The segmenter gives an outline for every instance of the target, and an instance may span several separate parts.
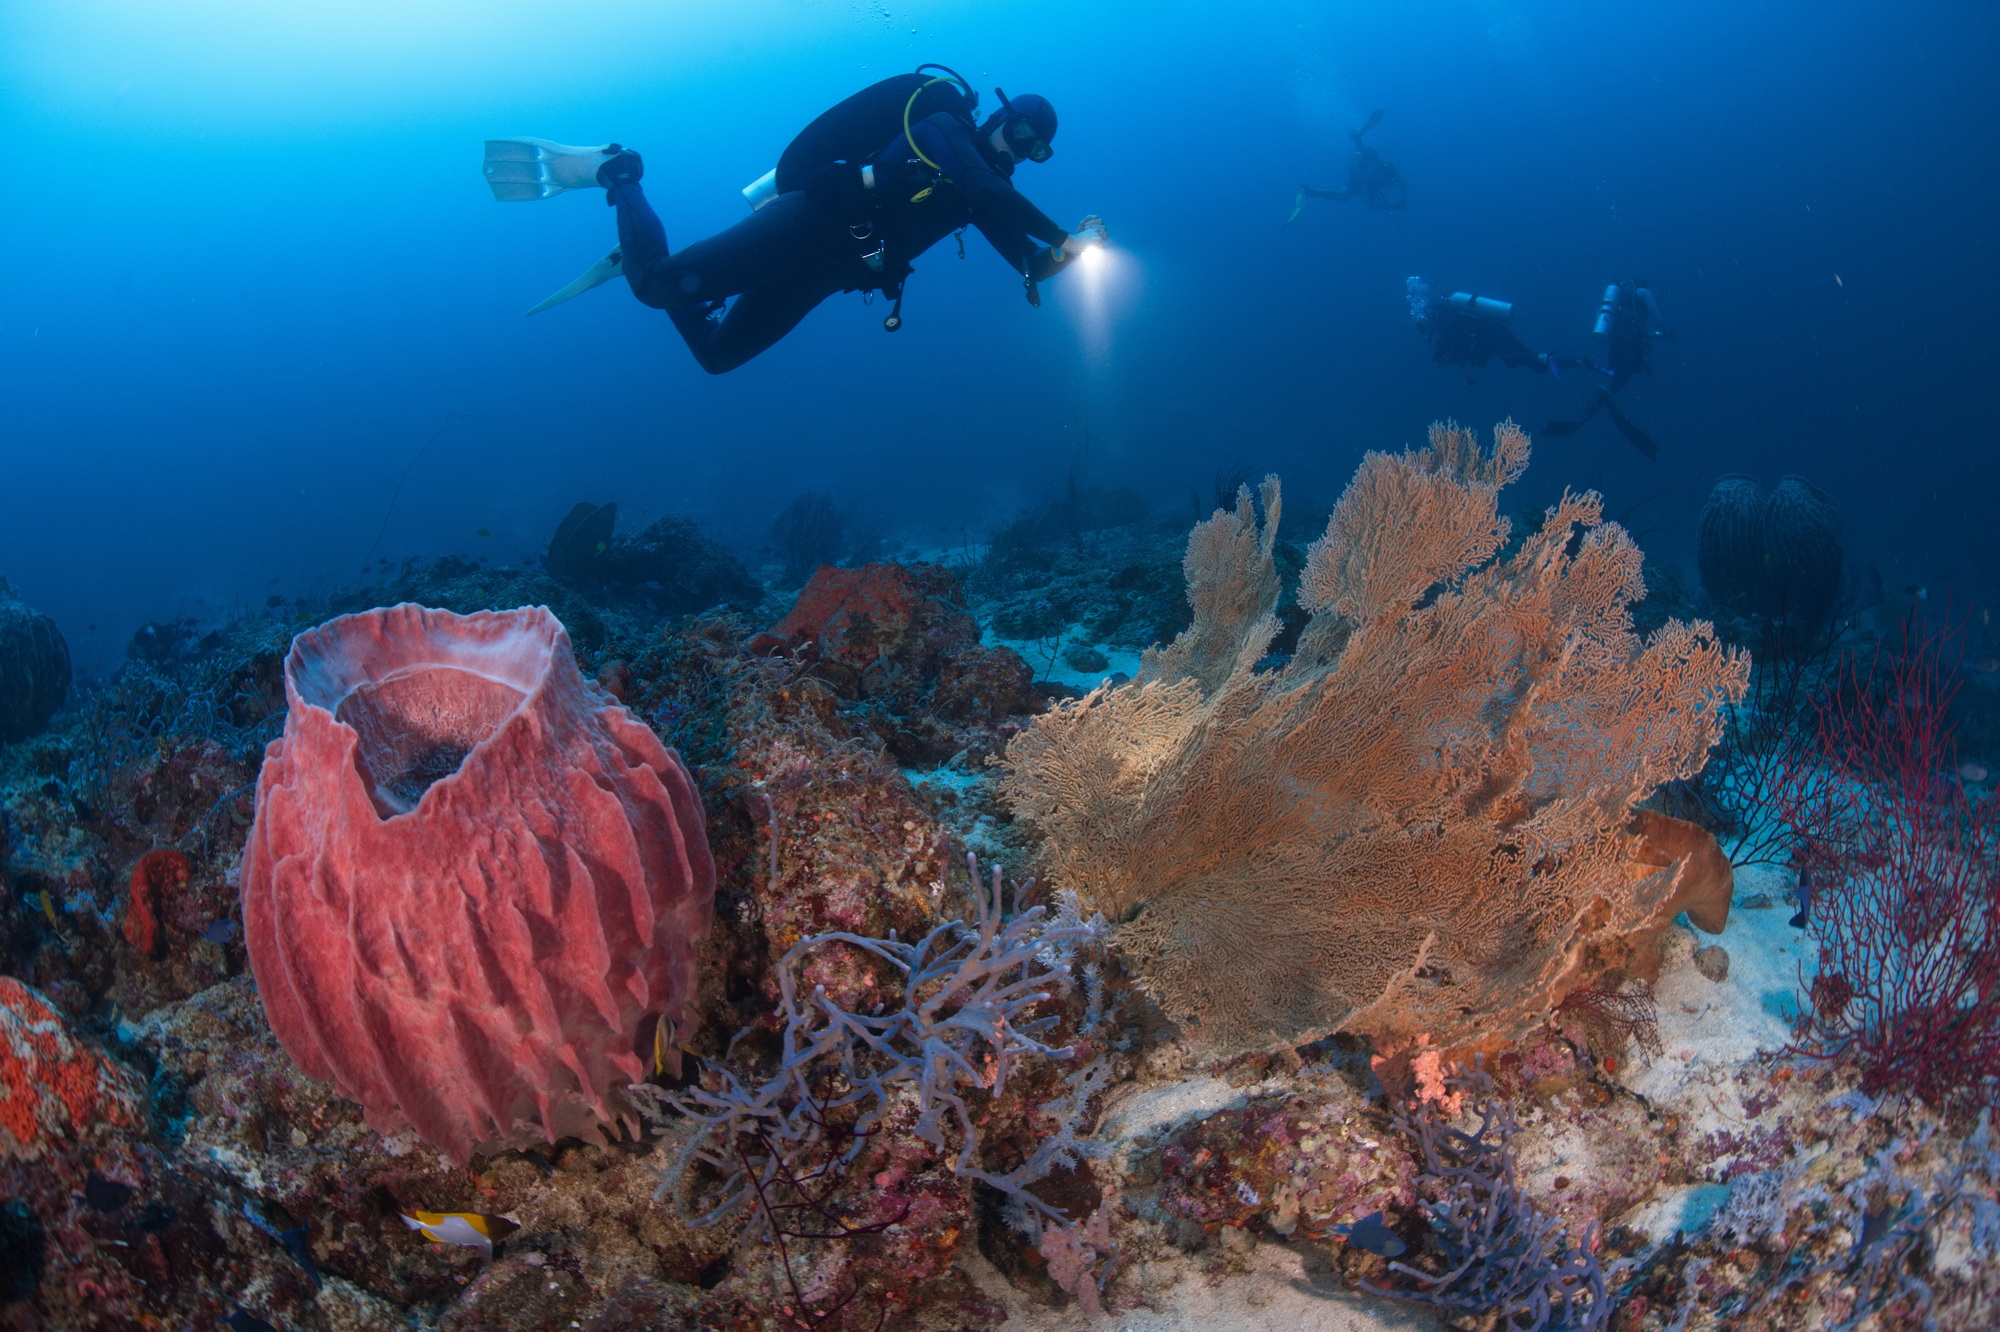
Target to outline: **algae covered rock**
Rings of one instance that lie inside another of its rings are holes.
[[[71,678],[70,655],[65,641],[53,620],[18,600],[4,578],[0,578],[0,741],[18,741],[38,733],[67,696]]]

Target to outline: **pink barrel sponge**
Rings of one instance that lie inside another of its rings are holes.
[[[652,1072],[656,1040],[674,1065],[673,1034],[690,1030],[697,943],[710,927],[715,876],[698,795],[682,762],[643,724],[578,672],[563,625],[545,608],[461,615],[408,604],[338,618],[296,637],[284,666],[289,709],[284,734],[267,749],[242,876],[243,917],[250,960],[271,1027],[302,1070],[360,1102],[372,1127],[389,1134],[410,1127],[453,1159],[573,1136],[603,1143],[605,1125],[637,1126],[622,1090]]]

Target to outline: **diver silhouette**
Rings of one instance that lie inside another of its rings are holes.
[[[1355,150],[1348,156],[1348,182],[1342,190],[1323,190],[1304,183],[1299,188],[1291,215],[1285,220],[1287,226],[1298,217],[1309,198],[1324,198],[1342,202],[1358,198],[1369,208],[1385,211],[1401,211],[1407,207],[1408,199],[1407,187],[1397,167],[1384,159],[1363,141],[1363,136],[1380,124],[1386,112],[1378,108],[1363,126],[1348,133]]]
[[[1644,280],[1628,280],[1606,286],[1592,332],[1603,348],[1603,360],[1593,366],[1607,381],[1597,388],[1586,411],[1579,419],[1551,421],[1543,429],[1545,436],[1562,437],[1577,433],[1602,409],[1619,431],[1648,457],[1657,459],[1659,445],[1624,414],[1613,399],[1638,372],[1650,372],[1649,355],[1654,339],[1672,340],[1674,334],[1664,326],[1654,294]]]
[[[1591,362],[1533,352],[1508,326],[1513,310],[1512,303],[1460,291],[1439,299],[1419,276],[1406,279],[1406,293],[1413,322],[1431,344],[1435,363],[1459,367],[1471,384],[1470,368],[1483,366],[1496,357],[1508,368],[1526,368],[1560,379],[1562,370],[1589,366]]]
[[[717,375],[737,368],[775,344],[827,297],[842,291],[883,292],[893,303],[883,327],[897,331],[911,261],[948,235],[973,225],[1022,277],[1029,303],[1039,305],[1039,285],[1106,237],[1101,219],[1087,216],[1072,233],[1060,227],[1015,188],[1011,179],[1019,161],[1047,162],[1058,119],[1049,100],[1031,93],[1013,98],[996,89],[1002,106],[982,123],[975,121],[979,95],[955,73],[926,78],[925,67],[872,85],[837,104],[802,130],[769,173],[744,191],[753,213],[722,232],[672,251],[663,224],[641,189],[642,159],[616,144],[580,150],[538,140],[489,140],[485,172],[497,199],[546,198],[567,189],[601,185],[617,215],[618,247],[576,281],[528,312],[535,313],[622,274],[639,301],[666,313],[704,371]]]

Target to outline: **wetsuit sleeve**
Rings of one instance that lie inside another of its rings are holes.
[[[964,199],[974,225],[1015,270],[1040,281],[1062,267],[1047,249],[1033,244],[1036,239],[1058,248],[1069,235],[980,157],[970,133],[955,123],[948,129],[937,125],[935,117],[912,128],[912,133],[921,149],[936,162]]]

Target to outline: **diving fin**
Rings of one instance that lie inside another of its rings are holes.
[[[486,140],[483,172],[497,202],[538,201],[569,190],[596,186],[598,168],[621,149],[617,143],[591,147],[575,147],[531,137]]]
[[[1308,196],[1307,191],[1308,187],[1302,185],[1299,189],[1295,198],[1294,206],[1291,213],[1282,225],[1288,226],[1300,216]]]
[[[1567,421],[1552,421],[1546,424],[1541,432],[1544,437],[1564,437],[1575,434],[1587,422],[1583,420],[1571,420]]]
[[[1371,115],[1363,126],[1354,132],[1354,137],[1358,138],[1378,126],[1382,121],[1385,115],[1385,109],[1377,108]]]
[[[1618,430],[1650,459],[1658,460],[1659,445],[1647,435],[1607,398],[1604,404],[1606,410]]]
[[[614,249],[572,282],[543,300],[525,313],[530,316],[566,302],[622,274],[622,251]]]

